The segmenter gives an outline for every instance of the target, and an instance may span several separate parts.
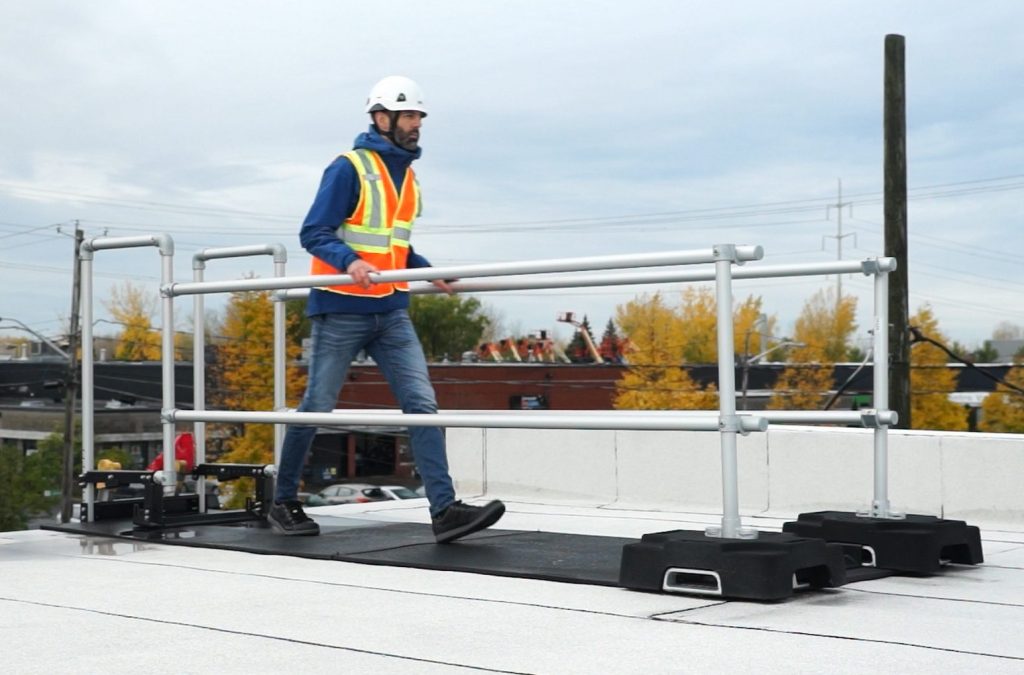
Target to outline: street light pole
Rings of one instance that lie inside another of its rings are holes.
[[[19,320],[9,317],[0,317],[0,322],[7,321],[16,324],[23,330],[29,333],[37,338],[65,359],[71,360],[69,354],[54,342],[34,330]]]
[[[768,332],[767,317],[764,313],[759,313],[753,324],[746,329],[744,336],[744,347],[742,364],[741,399],[741,409],[746,411],[746,395],[748,383],[749,371],[751,360],[749,356],[750,350],[750,337],[752,332],[756,331],[758,335],[758,348],[763,346],[765,337]]]
[[[792,346],[804,346],[804,343],[785,339],[780,342],[765,350],[753,356],[748,357],[746,347],[749,341],[745,341],[745,349],[742,364],[741,405],[741,410],[747,410],[747,398],[748,378],[750,366],[761,358],[775,350],[783,347]],[[748,332],[747,338],[750,337]]]

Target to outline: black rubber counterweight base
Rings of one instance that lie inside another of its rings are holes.
[[[805,537],[816,537],[828,542],[860,547],[864,552],[865,561],[877,568],[912,574],[928,575],[937,573],[945,562],[974,565],[984,562],[979,528],[967,525],[964,521],[943,519],[932,516],[909,514],[899,519],[886,519],[861,516],[851,512],[823,511],[799,514],[797,521],[784,523],[783,531]]]
[[[731,539],[710,537],[699,531],[677,530],[644,535],[641,541],[626,545],[623,549],[619,583],[624,587],[640,590],[704,594],[730,598],[773,601],[787,599],[799,587],[819,588],[840,586],[847,582],[841,546],[828,544],[820,539],[806,538],[784,533],[759,532],[757,539]]]

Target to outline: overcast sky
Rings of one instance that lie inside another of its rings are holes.
[[[1024,325],[1024,143],[1024,3],[1013,1],[828,2],[538,1],[511,2],[187,1],[171,2],[0,0],[0,316],[14,317],[46,335],[58,335],[71,309],[73,225],[77,219],[88,237],[168,233],[175,239],[175,279],[190,280],[192,255],[202,248],[279,242],[289,249],[289,275],[307,274],[309,261],[296,236],[325,166],[368,124],[361,108],[371,84],[388,74],[410,75],[424,86],[431,112],[422,131],[423,157],[416,165],[426,204],[413,243],[435,266],[709,247],[717,243],[761,244],[767,265],[836,260],[839,230],[838,183],[842,181],[842,257],[861,259],[883,254],[882,78],[885,34],[906,36],[911,310],[930,303],[949,339],[976,347],[1003,321]],[[511,333],[548,329],[568,338],[571,329],[554,321],[561,310],[586,314],[598,333],[620,304],[647,290],[677,296],[680,286],[484,294]],[[837,283],[833,277],[736,283],[737,298],[759,294],[781,333],[788,333],[806,298]],[[160,266],[155,248],[97,252],[95,290],[98,303],[122,280],[135,279],[157,293]],[[207,279],[271,275],[268,259],[210,262]],[[867,337],[872,297],[869,278],[844,277],[842,290],[859,298],[858,339]],[[191,299],[176,301],[179,324],[191,315]]]

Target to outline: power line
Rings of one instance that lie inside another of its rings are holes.
[[[45,229],[55,228],[60,227],[61,223],[50,224],[42,226],[22,226],[12,223],[5,223],[3,224],[25,228],[18,231],[3,235],[0,235],[0,240],[18,236],[22,236]]]
[[[974,257],[1001,262],[1018,263],[1019,259],[1007,253],[981,247],[931,235],[911,233],[909,238],[917,245],[968,255]],[[857,230],[874,234],[878,234],[878,232],[863,227],[853,226]],[[948,243],[948,246],[919,240],[930,239]]]
[[[16,263],[0,260],[0,267],[4,267],[14,269],[21,269],[40,272],[66,274],[71,274],[73,270],[66,268],[54,267],[52,266]],[[158,277],[133,274],[120,274],[100,272],[94,272],[94,276],[106,278],[159,281]]]
[[[919,272],[921,275],[949,279],[950,274],[965,277],[971,277],[985,281],[992,281],[1003,285],[997,286],[973,283],[997,290],[1007,291],[1006,285],[1017,286],[1024,287],[1024,282],[1003,279],[975,274],[971,272],[956,270],[952,270],[945,266],[936,265],[920,262],[916,262],[914,267],[924,267],[944,271],[943,275]]]
[[[281,214],[269,214],[256,211],[218,207],[208,207],[111,197],[84,193],[27,186],[7,181],[0,181],[0,189],[11,194],[27,193],[33,196],[57,196],[66,197],[81,201],[142,210],[166,211],[194,215],[256,216],[264,218],[294,221],[295,217]]]
[[[807,212],[821,209],[828,205],[827,198],[806,199],[756,203],[740,205],[606,216],[483,223],[437,223],[432,226],[453,231],[535,226],[558,230],[568,229],[559,226],[592,226],[602,223],[611,226],[627,222],[677,220],[716,220],[778,214]],[[0,191],[16,194],[24,193],[72,198],[81,201],[133,209],[219,217],[242,216],[297,223],[297,216],[221,207],[208,207],[121,198],[28,186],[0,180]],[[998,177],[922,186],[908,190],[908,199],[930,199],[1022,189],[1024,181],[1007,183],[1024,177],[1020,174]],[[878,191],[850,195],[851,202],[857,204],[877,204],[883,202]],[[246,233],[251,234],[251,224],[247,224]]]

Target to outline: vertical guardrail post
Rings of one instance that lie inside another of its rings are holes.
[[[161,261],[162,331],[162,371],[163,375],[162,398],[162,426],[164,466],[163,471],[163,494],[174,494],[176,486],[176,465],[175,426],[173,421],[167,417],[168,413],[175,408],[175,355],[173,309],[174,296],[170,292],[170,287],[173,283],[173,245],[167,236],[166,244],[160,246]]]
[[[164,461],[164,470],[161,479],[165,492],[173,492],[176,482],[174,459],[174,423],[170,413],[175,408],[174,391],[174,352],[173,295],[170,288],[173,283],[173,241],[167,234],[127,237],[98,237],[83,242],[79,255],[82,278],[81,292],[82,334],[82,389],[83,473],[95,469],[95,437],[94,414],[95,402],[94,379],[93,298],[93,257],[96,250],[157,246],[161,255],[162,337],[162,397],[161,414]],[[87,483],[83,496],[87,521],[95,519],[95,487]]]
[[[623,549],[618,582],[626,588],[778,601],[792,595],[794,588],[803,585],[813,588],[843,585],[846,579],[841,546],[820,540],[796,537],[783,533],[765,532],[762,537],[756,529],[742,527],[738,500],[737,435],[745,429],[736,411],[734,330],[732,308],[732,265],[741,261],[733,245],[719,245],[714,248],[715,262],[719,404],[719,432],[721,448],[723,511],[720,526],[710,526],[701,531],[677,530],[644,534],[640,541],[626,544]],[[739,547],[727,540],[750,540],[748,544]]]
[[[737,436],[740,430],[739,420],[736,414],[735,384],[734,337],[732,309],[732,264],[739,262],[734,245],[716,245],[714,249],[716,258],[715,265],[719,391],[720,431],[722,474],[723,513],[720,527],[712,526],[705,530],[707,536],[750,539],[758,537],[755,529],[742,527],[739,512],[738,485]]]
[[[197,411],[205,411],[205,345],[205,294],[196,294],[193,299],[193,409]],[[197,466],[206,461],[206,422],[197,421],[193,423],[193,429],[195,444],[195,461]],[[197,282],[203,281],[205,262],[202,251],[193,255],[193,280]],[[196,490],[199,495],[199,513],[206,513],[206,476],[199,476],[196,483]]]
[[[80,248],[80,299],[82,352],[81,365],[82,437],[82,472],[88,471],[95,467],[94,398],[94,350],[93,327],[93,252],[89,241],[85,241]],[[85,510],[85,518],[90,522],[94,521],[95,486],[88,482],[84,487],[82,498]]]
[[[287,385],[286,375],[287,359],[286,330],[286,299],[275,294],[271,294],[274,310],[273,338],[274,342],[274,398],[273,402],[275,411],[283,411],[286,405]],[[285,425],[274,424],[274,465],[279,467],[285,431]],[[274,253],[274,273],[276,277],[285,277],[286,251],[282,246]]]
[[[267,244],[205,249],[193,254],[193,281],[202,283],[207,260],[264,255],[273,255],[274,277],[284,277],[288,251],[280,244]],[[193,356],[194,411],[205,411],[205,316],[204,293],[194,294],[193,305],[194,345]],[[273,310],[274,373],[273,377],[275,410],[284,409],[286,394],[285,304],[283,299],[272,296],[274,303]],[[206,462],[206,422],[196,421],[194,427],[197,465]],[[284,425],[274,424],[274,444],[275,466],[279,461],[284,432]],[[200,476],[197,482],[197,491],[201,496],[199,502],[200,512],[205,512],[205,477]]]
[[[890,355],[889,350],[889,273],[897,268],[897,261],[890,258],[864,262],[864,274],[874,274],[873,389],[875,411],[871,411],[874,447],[873,498],[869,508],[853,512],[825,511],[799,514],[797,521],[784,523],[782,531],[806,537],[814,537],[844,545],[848,553],[859,548],[857,566],[865,564],[881,568],[917,574],[933,574],[948,562],[978,565],[983,559],[979,529],[964,522],[927,515],[897,513],[890,508],[888,496],[888,427],[899,419],[898,411],[889,410]],[[901,520],[899,529],[890,528],[885,520]]]
[[[873,407],[880,412],[889,410],[889,304],[888,291],[889,272],[881,269],[874,274],[873,376]],[[875,518],[903,518],[903,514],[891,511],[888,496],[888,425],[880,424],[873,429],[874,454],[873,459],[873,498],[870,509],[857,514]]]

